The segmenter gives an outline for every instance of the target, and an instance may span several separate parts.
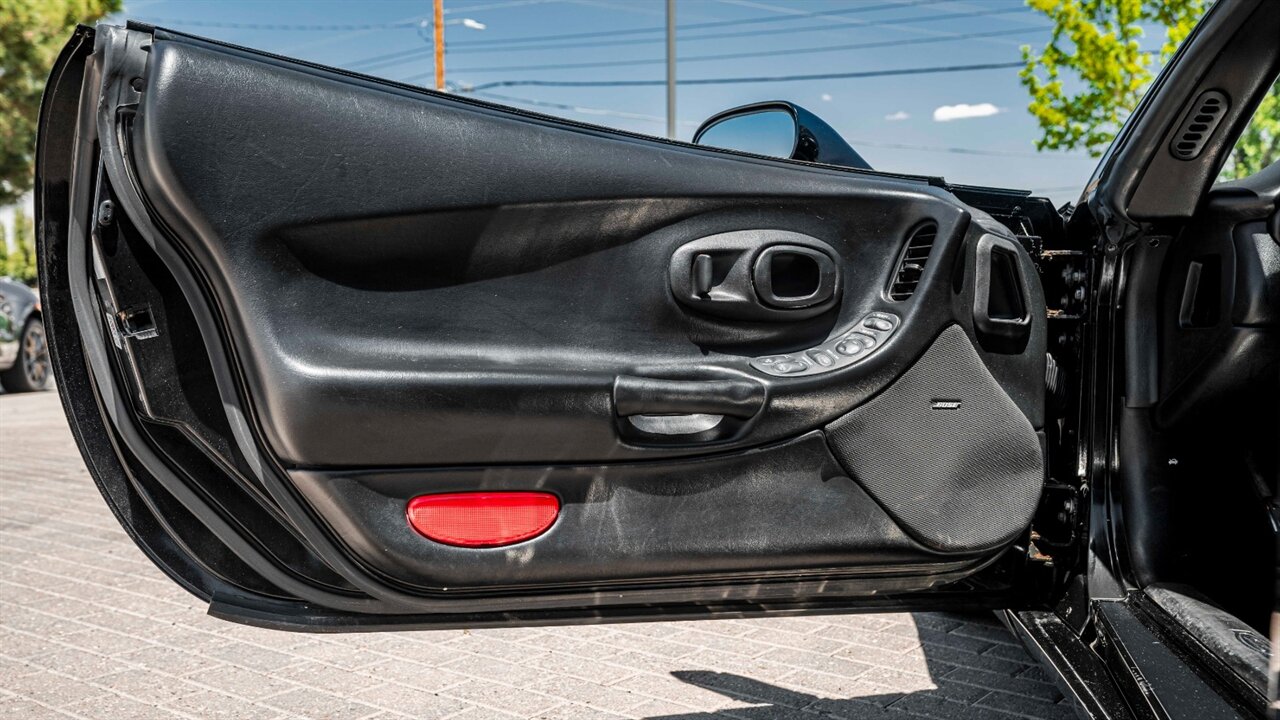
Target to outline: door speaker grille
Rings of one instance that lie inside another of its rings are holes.
[[[1179,129],[1170,146],[1170,152],[1176,158],[1183,160],[1191,160],[1199,155],[1221,121],[1225,117],[1229,102],[1226,95],[1219,91],[1211,90],[1205,92],[1198,98]]]
[[[895,301],[906,300],[912,296],[922,276],[937,235],[937,226],[931,222],[917,228],[908,240],[896,268],[894,278],[889,290],[889,297]]]
[[[943,331],[919,360],[881,393],[827,426],[826,433],[836,458],[854,479],[915,539],[938,552],[971,553],[991,549],[1012,541],[1029,526],[1040,497],[1043,481],[1043,457],[1035,428],[991,374],[961,326],[952,325]]]

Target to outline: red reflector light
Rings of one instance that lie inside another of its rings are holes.
[[[407,521],[419,533],[432,540],[446,544],[465,547],[492,547],[512,544],[535,537],[548,529],[556,520],[560,507],[558,498],[549,492],[468,492],[425,495],[411,499],[407,507]]]

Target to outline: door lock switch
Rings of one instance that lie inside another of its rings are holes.
[[[751,360],[752,367],[768,375],[784,377],[808,376],[826,373],[846,367],[862,361],[884,345],[900,325],[900,318],[890,313],[877,311],[866,316],[855,325],[856,329],[844,333],[814,348],[791,354],[765,356]]]
[[[808,355],[813,362],[822,367],[829,367],[835,364],[836,360],[827,350],[815,350],[809,352]]]

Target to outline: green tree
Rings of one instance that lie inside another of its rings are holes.
[[[6,226],[0,223],[0,277],[8,276],[8,270],[9,256],[7,230]]]
[[[1249,125],[1241,136],[1223,168],[1219,180],[1226,180],[1242,178],[1252,174],[1280,159],[1280,79],[1273,85],[1254,113]]]
[[[38,111],[43,88],[54,60],[75,25],[80,22],[91,23],[121,7],[121,0],[0,0],[0,137],[4,141],[0,153],[0,205],[12,204],[32,187],[33,179],[33,162]]]
[[[1155,69],[1165,64],[1202,15],[1208,0],[1027,0],[1029,6],[1052,21],[1052,38],[1040,51],[1023,46],[1024,68],[1019,75],[1032,100],[1027,108],[1037,120],[1042,132],[1036,144],[1041,151],[1082,149],[1097,157],[1106,149],[1153,79]],[[1273,85],[1223,167],[1220,179],[1243,178],[1280,159],[1280,85]],[[1163,29],[1164,39],[1159,50],[1141,48],[1145,25]]]
[[[1096,157],[1103,152],[1153,79],[1153,69],[1163,65],[1189,33],[1204,10],[1205,0],[1028,0],[1029,7],[1047,16],[1053,25],[1051,40],[1038,52],[1025,45],[1022,51],[1026,66],[1019,74],[1032,99],[1028,108],[1041,127],[1042,135],[1037,141],[1038,150],[1084,149]],[[1165,27],[1164,43],[1158,52],[1141,49],[1145,23]]]
[[[0,270],[0,275],[5,275],[32,286],[36,285],[37,277],[36,269],[37,263],[34,221],[20,208],[15,213],[13,221],[13,235],[11,247],[6,244],[4,238],[0,238],[0,245],[4,245],[4,255],[0,257],[4,265]]]

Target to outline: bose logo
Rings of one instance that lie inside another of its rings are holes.
[[[940,399],[935,399],[931,401],[931,409],[938,410],[952,410],[959,409],[961,405],[962,400]]]

